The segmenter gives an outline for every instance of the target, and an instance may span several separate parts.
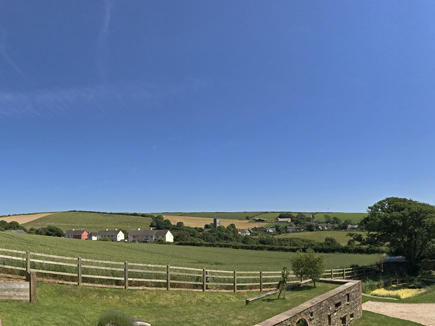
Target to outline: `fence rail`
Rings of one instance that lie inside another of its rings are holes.
[[[200,291],[267,291],[275,288],[281,277],[281,271],[232,271],[179,267],[167,265],[158,265],[138,263],[118,262],[59,256],[0,248],[0,269],[12,273],[18,273],[35,271],[39,279],[50,282],[91,286],[112,287],[129,289],[129,287],[137,289],[143,288],[177,289]],[[328,269],[323,273],[324,278],[359,279],[379,273],[381,269],[374,265],[351,268]],[[290,281],[295,282],[299,281],[294,274],[290,274]]]

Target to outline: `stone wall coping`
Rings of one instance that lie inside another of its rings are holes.
[[[329,279],[320,279],[321,282],[336,283],[344,283],[344,284],[315,298],[305,302],[301,304],[296,307],[277,315],[266,320],[253,326],[272,326],[284,321],[289,318],[319,303],[328,299],[333,296],[342,292],[347,288],[349,288],[356,284],[362,282],[358,280],[351,280]]]

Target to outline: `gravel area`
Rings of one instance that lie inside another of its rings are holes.
[[[412,321],[423,325],[430,326],[435,326],[435,304],[430,303],[424,304],[409,304],[393,303],[379,302],[369,301],[362,304],[363,311],[364,310],[385,315],[396,318]]]

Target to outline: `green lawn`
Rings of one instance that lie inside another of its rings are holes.
[[[268,251],[240,250],[223,248],[197,247],[170,245],[127,243],[122,243],[81,240],[31,235],[26,235],[0,232],[0,248],[20,250],[30,250],[34,252],[64,256],[116,261],[125,261],[150,264],[158,264],[185,267],[247,271],[280,271],[285,266],[290,268],[290,259],[295,253]],[[377,261],[380,255],[336,254],[323,254],[326,260],[327,268],[347,267],[353,264],[368,265]]]
[[[22,224],[28,229],[32,227],[37,228],[44,227],[48,225],[53,225],[58,227],[64,231],[72,229],[84,229],[88,231],[96,231],[108,229],[120,229],[131,230],[139,228],[144,229],[148,229],[152,219],[148,217],[135,216],[118,214],[111,214],[87,212],[60,212],[51,214],[28,223]]]
[[[319,283],[316,289],[309,285],[287,292],[286,298],[277,300],[276,295],[255,301],[246,306],[244,300],[259,293],[210,293],[179,291],[121,290],[82,287],[42,283],[38,282],[37,286],[38,298],[37,304],[14,302],[10,301],[0,303],[0,314],[3,325],[49,326],[53,325],[96,325],[98,316],[108,310],[116,310],[134,317],[139,318],[154,325],[165,326],[190,325],[194,326],[213,325],[242,325],[251,326],[292,308],[319,295],[335,288],[336,284]]]
[[[347,245],[347,242],[352,239],[347,235],[350,231],[342,231],[336,230],[338,231],[332,230],[334,231],[325,230],[327,231],[302,232],[289,233],[276,236],[282,238],[297,238],[322,242],[324,241],[326,237],[331,237],[336,239],[339,243],[343,245]],[[365,234],[365,232],[359,232],[358,233]],[[351,232],[357,233],[353,231]]]
[[[399,319],[386,316],[381,314],[377,314],[372,312],[367,311],[363,311],[363,317],[353,323],[352,322],[352,326],[421,326],[421,324],[409,321]]]

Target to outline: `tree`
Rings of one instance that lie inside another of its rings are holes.
[[[307,226],[307,230],[312,232],[315,231],[315,225],[313,224],[308,224]]]
[[[285,290],[288,282],[289,282],[290,276],[289,272],[285,266],[282,271],[281,279],[280,280],[277,285],[277,289],[279,290],[278,299],[280,298],[281,293],[283,293],[284,291],[284,295],[283,298],[285,298]]]
[[[174,240],[178,242],[181,241],[190,241],[190,237],[191,239],[189,232],[188,232],[184,230],[181,230],[176,233]]]
[[[324,272],[326,267],[325,261],[323,256],[315,253],[312,249],[308,249],[305,253],[298,251],[295,257],[292,258],[291,261],[293,273],[298,277],[300,277],[302,282],[304,277],[311,278],[315,288],[316,286],[316,282],[320,279]]]
[[[60,237],[64,237],[65,235],[63,231],[59,228],[55,226],[49,225],[46,227],[40,228],[34,232],[39,235],[51,236]]]
[[[392,254],[405,256],[412,267],[416,268],[423,257],[426,249],[431,241],[435,239],[435,206],[404,198],[390,197],[376,203],[372,206],[368,207],[368,216],[363,219],[360,224],[368,231],[366,238],[360,237],[356,235],[351,235],[355,240],[359,241],[363,244],[367,244],[373,246],[386,246]]]

